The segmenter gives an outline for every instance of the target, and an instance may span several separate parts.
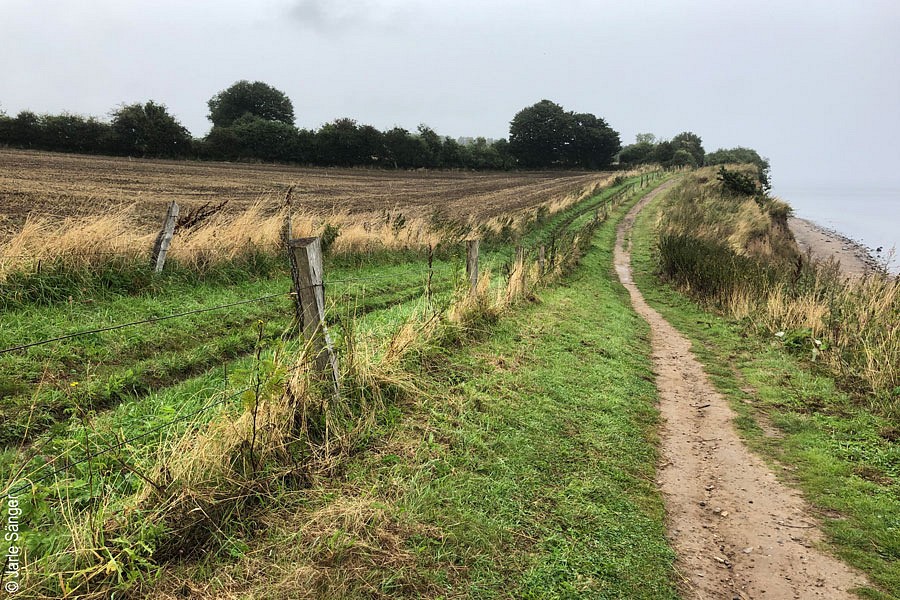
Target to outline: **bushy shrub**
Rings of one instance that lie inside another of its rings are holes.
[[[724,166],[720,166],[717,177],[718,180],[722,182],[724,188],[731,193],[741,195],[754,195],[760,192],[756,183],[749,175],[735,171],[728,171]]]

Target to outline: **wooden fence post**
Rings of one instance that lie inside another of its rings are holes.
[[[176,224],[180,209],[179,205],[174,201],[169,205],[163,226],[155,241],[151,256],[151,265],[156,273],[162,272],[166,260],[166,256],[174,234]]]
[[[290,255],[290,242],[293,238],[292,225],[292,194],[293,186],[291,186],[286,193],[285,201],[286,213],[282,224],[281,235],[281,240]]]
[[[539,275],[542,276],[545,274],[545,259],[546,249],[544,244],[541,244],[538,251],[538,255]]]
[[[526,275],[527,276],[525,269],[525,250],[523,246],[516,246],[515,261],[514,271],[519,279],[518,283],[522,294],[525,294]]]
[[[317,370],[327,379],[331,379],[335,395],[339,396],[339,371],[337,358],[326,326],[324,314],[325,308],[321,240],[318,236],[291,240],[289,244],[294,290],[296,297],[298,314],[301,318],[303,335],[312,350]]]
[[[432,289],[433,271],[433,247],[429,242],[427,255],[428,271],[426,286],[426,301],[430,307],[432,305],[433,293]]]
[[[467,256],[466,263],[466,271],[469,281],[470,289],[470,293],[474,294],[476,290],[478,282],[478,278],[479,240],[467,240],[466,243]]]

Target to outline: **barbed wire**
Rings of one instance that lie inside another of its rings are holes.
[[[283,293],[272,294],[215,306],[191,310],[160,317],[151,317],[135,321],[79,331],[41,340],[18,345],[0,350],[0,355],[6,354],[69,339],[127,328],[141,325],[150,324],[182,317],[225,309],[245,304],[264,301],[280,297],[293,296],[295,292],[287,292]],[[427,270],[410,270],[402,272],[382,275],[375,275],[366,277],[326,280],[321,284],[310,286],[300,289],[307,289],[320,286],[324,287],[332,284],[391,280],[396,281],[398,276],[413,274],[427,276]],[[403,291],[413,286],[409,286],[399,291]]]
[[[154,427],[147,431],[123,440],[96,452],[90,453],[80,459],[57,468],[36,479],[29,478],[34,474],[51,465],[56,461],[46,463],[26,477],[27,481],[18,487],[7,489],[2,495],[15,495],[24,490],[59,474],[109,453],[127,446],[137,441],[223,404],[256,387],[251,385],[232,394],[211,402],[194,411],[180,416]],[[192,310],[161,317],[154,317],[106,327],[82,331],[0,350],[0,355],[63,340],[183,317],[281,297],[294,295],[294,292],[268,295],[205,308]],[[412,274],[425,276],[430,272],[426,268],[372,276],[330,280],[308,287],[316,287],[339,283],[351,283],[371,281],[396,280],[398,276]],[[612,200],[625,195],[629,191],[633,191],[634,185],[623,188],[607,200]],[[563,228],[572,224],[570,220]]]
[[[79,251],[65,252],[52,256],[38,256],[31,254],[10,254],[0,255],[0,260],[17,259],[30,259],[34,261],[50,261],[64,257],[75,256],[83,257],[98,256],[111,256],[132,257],[143,254],[149,254],[149,250],[136,250],[127,248],[117,251]]]
[[[3,349],[0,349],[0,355],[23,350],[59,341],[127,328],[141,325],[150,324],[191,315],[220,310],[244,304],[263,301],[289,294],[274,294],[217,306],[193,310],[160,317],[154,317],[121,324],[81,331]],[[334,284],[396,280],[398,277],[411,274],[426,277],[429,271],[425,269],[411,269],[402,271],[362,277],[335,279],[328,279],[323,282],[322,287]],[[624,187],[605,201],[610,201],[625,194],[633,189],[633,185]],[[578,216],[573,216],[569,221],[561,223],[558,227],[565,230]],[[584,214],[595,207],[579,213]]]
[[[248,391],[255,389],[256,385],[251,385],[232,394],[211,402],[192,412],[172,419],[145,432],[123,440],[98,452],[92,453],[76,461],[57,468],[37,479],[24,478],[27,482],[17,487],[8,489],[0,495],[14,495],[23,490],[58,474],[116,450],[163,430],[176,423],[186,420],[223,404],[235,398]],[[39,472],[46,467],[54,463],[50,462],[43,465],[31,474]]]
[[[9,488],[0,495],[15,495],[24,490],[68,470],[89,462],[113,451],[126,447],[131,444],[165,429],[175,424],[189,419],[218,406],[222,405],[246,392],[256,388],[255,384],[243,388],[234,393],[209,403],[196,410],[172,419],[154,427],[147,431],[123,440],[96,452],[90,453],[80,459],[56,468],[36,479],[32,478],[33,474],[38,473],[49,466],[53,465],[55,461],[46,463],[24,478],[26,482],[14,488]],[[222,306],[232,306],[266,298],[278,297],[291,294],[280,294],[258,298]],[[306,365],[298,365],[288,369],[288,373],[307,367]]]
[[[64,335],[24,344],[0,350],[0,355],[18,351],[59,341],[141,325],[155,323],[196,314],[205,313],[251,303],[264,301],[280,297],[289,296],[293,293],[278,293],[234,302],[216,306],[192,310],[159,317],[152,317],[136,321],[76,332]]]

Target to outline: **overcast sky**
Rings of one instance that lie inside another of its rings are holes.
[[[396,125],[411,129],[424,122],[443,135],[506,137],[510,119],[520,109],[547,97],[568,109],[602,116],[629,144],[640,131],[667,138],[687,129],[701,136],[707,150],[744,144],[771,159],[776,187],[863,181],[900,187],[900,2],[893,0],[662,1],[410,0],[192,0],[0,0],[0,108],[10,115],[24,109],[105,116],[118,105],[151,99],[165,104],[197,137],[208,131],[206,100],[238,79],[261,80],[286,92],[294,103],[298,126],[312,128],[344,116],[384,129]]]

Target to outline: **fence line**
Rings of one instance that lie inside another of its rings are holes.
[[[90,454],[74,462],[58,468],[36,479],[30,479],[25,483],[15,488],[2,492],[0,496],[9,494],[16,495],[21,491],[33,485],[80,465],[160,431],[172,425],[221,405],[256,387],[251,385],[223,398],[209,403],[194,411],[170,420],[142,433],[105,448],[101,451]],[[214,310],[261,300],[287,296],[292,296],[293,292],[267,296],[206,309],[173,315],[164,318],[170,318]],[[47,340],[33,345],[48,343],[69,337],[73,337],[135,325],[155,322],[155,320],[146,320],[100,330],[84,332]],[[371,279],[388,279],[388,276],[380,277],[334,280],[330,283],[357,281]],[[54,462],[50,462],[40,466],[34,473],[39,472]],[[302,367],[297,366],[287,369],[289,373],[297,370]],[[0,352],[9,352],[17,348],[11,348]],[[319,287],[314,285],[307,288]]]
[[[44,481],[61,473],[163,430],[176,423],[181,422],[227,402],[256,387],[252,385],[213,401],[190,413],[176,417],[147,431],[116,443],[97,452],[91,453],[74,462],[58,467],[36,479],[29,479],[24,483],[3,493],[15,495],[31,486]],[[68,339],[178,318],[195,314],[205,313],[241,305],[295,295],[296,292],[273,294],[200,309],[193,310],[160,317],[156,317],[100,328],[78,332],[0,350],[0,355]],[[424,276],[432,272],[431,269],[418,269],[385,275],[329,280],[305,288],[322,287],[328,284],[339,283],[349,283],[367,281],[396,280],[398,275],[414,273]],[[608,199],[609,202],[615,202],[636,189],[636,183],[624,187]],[[37,473],[54,464],[55,460],[40,466],[32,474]],[[518,250],[517,255],[521,254],[524,261],[524,250]]]
[[[0,355],[23,350],[59,341],[136,326],[155,323],[191,315],[215,311],[251,303],[264,301],[280,297],[292,296],[295,292],[283,292],[235,302],[177,313],[160,317],[152,317],[136,321],[76,332],[12,347],[0,349]],[[427,276],[427,270],[420,270],[408,270],[388,275],[376,275],[356,278],[330,279],[318,285],[327,286],[331,284],[392,280],[396,281],[397,276],[412,274],[417,274],[423,277]],[[415,286],[409,286],[400,290],[410,289]]]
[[[246,392],[254,389],[256,385],[251,385],[232,394],[211,402],[192,412],[175,418],[150,429],[143,433],[121,441],[98,452],[92,453],[76,461],[58,468],[36,479],[30,479],[25,483],[0,494],[5,496],[9,494],[16,495],[21,491],[67,470],[88,462],[94,459],[126,446],[134,442],[158,432],[172,425],[226,403]],[[40,472],[44,468],[54,463],[50,462],[39,467],[34,473]]]
[[[135,250],[124,246],[121,251],[68,251],[56,256],[77,256],[81,257],[100,256],[119,256],[126,257],[130,255],[136,255],[144,253],[144,250]],[[14,259],[29,259],[41,261],[42,260],[52,260],[48,258],[43,259],[33,254],[6,254],[0,256],[0,260]]]
[[[100,333],[173,319],[191,315],[215,311],[240,305],[263,301],[291,295],[291,293],[278,293],[251,299],[242,300],[231,303],[173,314],[160,317],[156,317],[100,328],[70,333],[65,335],[29,343],[0,350],[0,355],[47,344],[58,341]]]

